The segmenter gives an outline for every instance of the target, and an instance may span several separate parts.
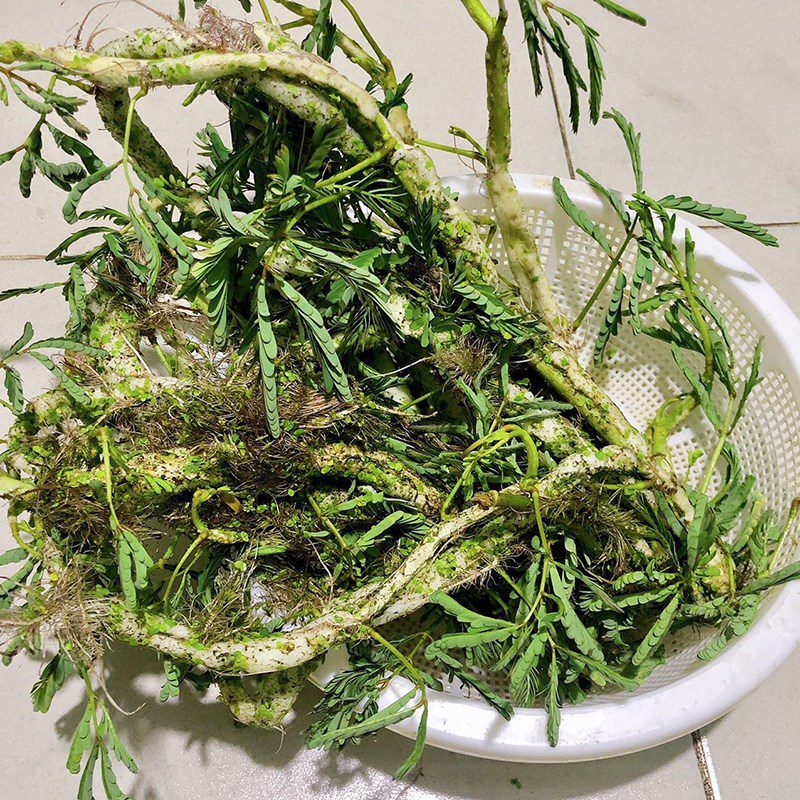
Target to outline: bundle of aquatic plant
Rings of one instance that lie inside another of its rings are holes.
[[[411,76],[401,79],[348,0],[312,8],[281,0],[295,21],[279,26],[263,1],[264,21],[245,24],[204,8],[196,25],[179,15],[95,49],[10,42],[0,45],[0,99],[29,107],[34,125],[24,142],[0,157],[18,165],[23,196],[41,179],[65,190],[64,216],[77,230],[48,256],[65,271],[62,281],[4,291],[3,301],[59,288],[71,314],[63,338],[37,339],[31,324],[1,357],[8,406],[17,418],[6,439],[0,479],[16,547],[1,557],[7,575],[0,586],[5,661],[28,651],[49,658],[31,696],[42,712],[70,674],[82,676],[88,696],[66,766],[81,776],[78,796],[89,799],[96,768],[111,799],[119,797],[113,762],[137,769],[115,731],[102,673],[104,652],[117,639],[148,648],[166,672],[162,700],[214,685],[238,721],[279,727],[312,672],[331,648],[348,647],[351,665],[328,684],[309,729],[309,745],[338,748],[422,710],[419,737],[400,774],[414,767],[424,746],[428,693],[447,679],[464,684],[508,718],[517,707],[545,703],[550,742],[557,745],[560,707],[612,686],[634,691],[664,658],[665,638],[688,625],[717,627],[700,658],[711,658],[752,623],[764,590],[800,575],[797,565],[775,570],[787,521],[765,507],[752,478],[744,474],[730,438],[759,379],[759,350],[739,364],[724,315],[697,284],[691,236],[677,242],[675,209],[714,220],[773,246],[775,239],[734,211],[674,195],[655,200],[644,189],[638,133],[620,112],[608,112],[630,151],[636,192],[625,201],[582,173],[618,214],[623,238],[617,245],[552,182],[559,205],[603,253],[597,292],[574,322],[559,309],[508,167],[511,146],[505,2],[489,11],[477,0],[461,3],[485,35],[489,122],[486,142],[457,128],[454,146],[421,141],[407,116]],[[635,429],[578,358],[573,336],[594,303],[606,305],[593,357],[598,367],[622,326],[670,350],[686,381],[643,431]],[[601,118],[602,67],[595,29],[577,15],[546,0],[520,0],[536,93],[541,91],[540,61],[547,50],[563,67],[576,129],[585,92],[592,123]],[[192,116],[194,98],[211,93],[228,112],[227,131],[197,120],[200,162],[191,174],[182,173],[138,113],[148,93],[190,87],[181,114]],[[426,149],[438,146],[461,154],[483,172],[493,220],[473,219],[441,183]],[[690,485],[674,469],[667,442],[692,412],[703,413],[716,433],[702,475]],[[79,114],[92,101],[121,150],[113,164],[98,159]],[[26,401],[16,360],[33,357],[55,376],[55,389]],[[118,170],[129,188],[114,207],[91,207],[92,189]],[[378,703],[381,691],[396,674],[410,679],[414,688],[388,707]],[[352,15],[362,43],[337,30],[331,13]],[[509,263],[505,274],[488,252],[492,236],[500,235]],[[597,4],[635,24],[643,19],[607,0]],[[328,61],[337,49],[350,60],[352,79]],[[500,695],[483,679],[493,671],[508,690]],[[577,66],[574,53],[585,44],[587,68]]]

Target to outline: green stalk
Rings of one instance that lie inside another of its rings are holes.
[[[351,0],[340,0],[348,11],[362,34],[376,55],[383,68],[385,74],[383,87],[391,90],[397,88],[397,82],[393,65],[390,59],[388,58],[372,35],[360,16],[350,1]]]
[[[487,33],[486,64],[487,101],[489,122],[486,153],[486,185],[506,251],[511,272],[519,289],[522,305],[532,311],[561,337],[564,321],[540,258],[534,233],[528,223],[527,212],[509,171],[511,152],[511,113],[508,82],[510,63],[509,49],[504,34],[507,17],[506,3],[500,2],[500,14]]]
[[[351,194],[356,191],[356,187],[348,187],[333,194],[318,198],[300,209],[285,225],[282,232],[284,236],[289,233],[294,226],[298,224],[302,218],[312,211],[316,209],[337,201]]]
[[[271,23],[272,21],[271,16],[266,4],[266,0],[258,0],[259,6],[266,22]]]
[[[380,162],[396,149],[398,143],[395,139],[390,137],[379,150],[375,151],[358,163],[316,184],[316,188],[329,188],[351,177]]]
[[[631,227],[627,232],[626,236],[617,252],[612,259],[606,271],[585,305],[572,324],[572,330],[576,332],[608,283],[626,250],[627,246],[633,237],[636,223],[635,219]]]
[[[313,496],[309,496],[308,500],[316,516],[327,530],[331,533],[337,541],[343,553],[349,558],[351,548],[344,539],[338,529],[330,519],[326,516]]]
[[[725,416],[720,436],[714,451],[709,459],[704,477],[699,489],[700,492],[705,494],[708,490],[713,477],[717,462],[723,451],[725,444],[730,433],[730,425],[733,418],[735,407],[735,399],[732,395],[729,399]]]
[[[679,424],[684,421],[700,402],[693,392],[668,399],[659,409],[648,428],[652,451],[657,454],[667,454],[667,439]],[[701,338],[704,360],[704,370],[701,380],[710,389],[713,384],[715,371],[713,346],[710,331],[694,291],[693,283],[688,274],[688,266],[683,265],[677,257],[673,255],[672,260],[675,277],[679,282],[688,302],[692,320]],[[687,260],[691,251],[691,240],[687,231]]]
[[[486,159],[486,149],[472,136],[464,129],[457,126],[449,126],[449,133],[455,137],[463,139],[469,143],[479,155],[481,161],[485,163]]]
[[[386,76],[383,66],[365,51],[362,46],[337,28],[336,33],[336,45],[350,61],[361,68],[379,85],[383,85]],[[298,15],[298,19],[280,26],[285,31],[297,27],[313,25],[317,12],[313,9],[291,0],[275,0],[279,4]],[[255,23],[256,33],[260,24]]]
[[[788,532],[797,518],[800,511],[800,498],[794,498],[790,506],[789,512],[782,528],[780,537],[776,545],[768,567],[767,574],[773,573],[781,553],[786,536]]]
[[[703,381],[709,388],[713,382],[714,370],[714,356],[710,330],[694,293],[693,285],[679,259],[673,256],[672,260],[675,267],[676,275],[686,296],[692,316],[693,321],[701,337],[705,362]]]
[[[101,427],[99,431],[103,457],[103,467],[104,483],[107,502],[109,508],[110,524],[111,529],[115,534],[120,527],[120,524],[114,507],[112,478],[110,460],[110,452],[108,438],[108,433],[106,427]]]
[[[133,182],[129,167],[129,158],[131,131],[133,122],[133,118],[137,101],[146,95],[148,90],[146,86],[142,86],[130,102],[128,106],[123,143],[122,165],[124,174],[129,187],[130,193],[133,194],[138,191]]]
[[[482,0],[461,0],[462,4],[465,8],[470,16],[487,36],[491,35],[495,26],[495,20],[489,13],[481,1]]]
[[[166,586],[163,599],[163,610],[166,615],[169,610],[169,601],[176,578],[181,572],[184,566],[188,562],[189,558],[202,543],[208,538],[208,532],[202,532],[191,543],[175,567]]]
[[[427,698],[425,690],[425,683],[419,671],[408,658],[376,630],[369,626],[364,626],[363,631],[391,653],[406,671],[420,690],[422,695],[421,701],[421,705],[427,705]]]
[[[468,150],[455,146],[438,143],[422,139],[417,139],[417,144],[423,147],[453,154],[482,162],[485,162],[485,156],[476,150]]]

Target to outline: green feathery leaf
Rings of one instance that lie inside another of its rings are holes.
[[[549,679],[547,692],[545,696],[545,708],[547,712],[547,733],[548,741],[551,747],[556,747],[558,742],[561,719],[561,714],[559,696],[559,667],[554,646],[551,653],[551,658],[549,670]]]
[[[587,213],[576,206],[569,196],[560,180],[554,176],[552,183],[554,195],[559,205],[578,227],[596,241],[607,255],[612,256],[612,247],[602,228],[591,220]]]
[[[92,725],[94,721],[94,714],[95,708],[93,700],[89,700],[86,704],[85,709],[72,740],[67,761],[67,768],[71,773],[76,774],[79,772],[84,753],[92,749],[95,740],[92,730]]]
[[[709,204],[701,203],[687,196],[677,197],[673,195],[669,195],[657,201],[662,207],[692,214],[730,228],[759,241],[766,246],[778,247],[778,239],[762,227],[748,221],[745,215],[728,208],[713,206]]]
[[[561,601],[562,609],[561,622],[567,635],[582,653],[600,662],[605,662],[605,657],[602,649],[594,637],[584,625],[573,606],[562,582],[558,569],[555,565],[551,565],[549,576],[554,595]]]
[[[84,405],[90,405],[91,399],[84,389],[69,375],[60,367],[54,363],[50,357],[42,353],[35,351],[30,351],[30,355],[42,364],[59,382],[62,387],[77,404]]]
[[[76,183],[71,189],[63,206],[62,213],[66,221],[72,224],[78,222],[77,209],[78,205],[84,194],[92,187],[103,181],[107,180],[121,162],[117,162],[113,164],[105,166],[95,172],[88,175],[84,178]]]
[[[274,278],[276,287],[282,296],[292,305],[309,337],[313,348],[317,355],[323,369],[323,374],[328,391],[335,389],[342,399],[349,403],[353,399],[346,374],[340,360],[333,341],[325,326],[319,311],[290,283],[281,276],[275,274]]]
[[[634,653],[632,660],[633,666],[639,666],[645,662],[658,647],[669,632],[678,610],[681,599],[677,594],[663,610]]]
[[[646,19],[637,13],[622,6],[611,0],[594,0],[596,3],[617,16],[643,26],[647,25]]]
[[[24,408],[24,395],[22,382],[20,373],[16,368],[11,365],[6,364],[4,367],[4,384],[9,402],[15,415],[21,414]]]
[[[257,296],[258,351],[262,388],[268,427],[271,435],[277,438],[280,434],[280,419],[278,410],[277,385],[275,374],[275,364],[278,352],[277,343],[272,328],[270,316],[270,311],[267,298],[265,281],[261,280],[258,285]]]
[[[631,123],[625,118],[623,114],[615,109],[604,113],[603,117],[613,120],[622,132],[630,157],[635,180],[636,192],[642,192],[643,188],[643,178],[640,143],[641,134],[637,132]]]
[[[612,336],[617,334],[622,318],[622,307],[627,280],[621,268],[619,268],[606,314],[600,326],[594,349],[594,364],[599,367],[603,362],[606,348]]]

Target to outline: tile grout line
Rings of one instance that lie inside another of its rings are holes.
[[[46,260],[46,254],[9,254],[7,255],[0,255],[0,261],[16,261],[39,260]]]
[[[693,731],[691,735],[696,759],[699,770],[705,796],[705,800],[721,800],[721,794],[711,753],[708,741],[705,735],[699,730]]]

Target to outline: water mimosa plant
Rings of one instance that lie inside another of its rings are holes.
[[[798,564],[775,570],[788,520],[765,508],[752,479],[743,473],[730,437],[759,378],[759,348],[748,365],[736,363],[724,316],[697,285],[691,237],[676,243],[674,209],[709,218],[773,246],[771,235],[731,210],[672,195],[656,200],[644,191],[638,133],[619,111],[601,112],[603,72],[596,30],[572,12],[546,0],[519,0],[537,95],[541,90],[540,58],[546,48],[563,68],[576,130],[585,91],[592,124],[607,116],[621,129],[633,166],[635,193],[626,201],[581,173],[618,214],[624,237],[619,247],[552,182],[559,205],[603,251],[602,278],[590,302],[607,304],[594,353],[597,366],[621,325],[664,342],[687,379],[684,391],[665,402],[645,431],[633,427],[579,359],[572,336],[590,307],[571,321],[556,301],[512,177],[506,2],[456,1],[484,34],[489,129],[484,143],[457,128],[458,151],[482,167],[496,227],[508,255],[508,275],[490,258],[485,224],[466,213],[442,183],[407,113],[411,76],[401,79],[349,0],[309,8],[290,0],[259,0],[264,20],[246,24],[203,7],[197,25],[179,15],[95,49],[0,43],[0,100],[23,103],[35,115],[32,131],[0,160],[17,164],[23,196],[40,175],[65,190],[64,217],[80,227],[48,256],[65,270],[63,281],[3,292],[3,300],[59,288],[72,312],[64,338],[38,340],[30,323],[0,360],[14,425],[7,436],[0,481],[17,547],[1,556],[9,574],[0,585],[5,662],[24,652],[50,656],[31,697],[42,712],[71,673],[83,677],[88,699],[66,765],[80,776],[78,797],[90,799],[96,769],[111,800],[124,796],[114,779],[114,762],[137,769],[115,732],[101,671],[105,649],[115,639],[147,647],[165,668],[163,699],[214,685],[238,721],[279,727],[315,666],[333,646],[348,647],[351,667],[329,682],[309,730],[310,746],[339,747],[422,710],[418,738],[399,775],[413,769],[424,747],[428,696],[444,675],[468,685],[504,716],[542,700],[548,711],[550,744],[557,745],[560,708],[608,685],[634,691],[664,657],[665,636],[697,623],[719,629],[700,657],[709,659],[752,623],[763,591],[800,575]],[[189,87],[184,109],[200,94],[214,94],[229,116],[227,135],[198,122],[201,164],[184,175],[136,111],[164,87]],[[702,477],[690,486],[672,465],[668,438],[698,406],[718,433]],[[121,149],[112,164],[98,159],[77,114],[90,101]],[[54,374],[57,387],[26,403],[16,359],[32,356]],[[116,208],[90,208],[91,189],[119,169],[129,189]],[[415,688],[386,708],[376,701],[392,675],[409,678]],[[337,48],[365,75],[354,80],[330,65]],[[332,21],[336,13],[350,14],[363,41],[346,36]],[[501,697],[480,680],[488,670],[502,675],[509,692]],[[645,21],[610,0],[596,3],[633,24]],[[585,44],[587,72],[573,60],[572,35]],[[72,157],[57,164],[44,155],[44,141]],[[415,613],[412,635],[390,623]],[[710,491],[716,471],[724,474],[720,491]]]

